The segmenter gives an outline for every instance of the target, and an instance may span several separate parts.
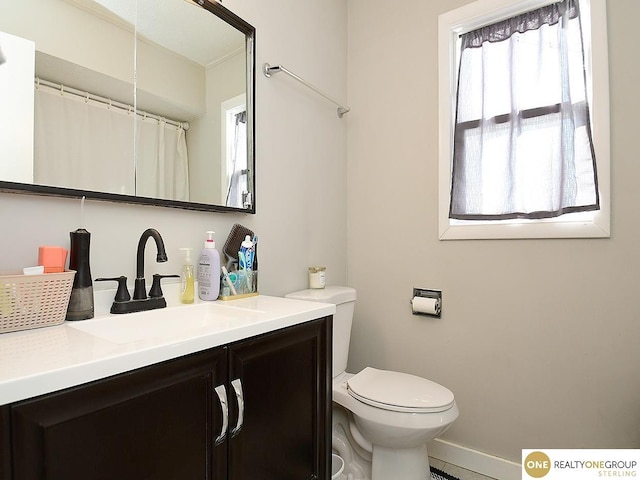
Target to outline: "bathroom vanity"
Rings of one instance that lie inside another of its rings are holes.
[[[155,480],[222,479],[308,480],[329,478],[331,445],[331,343],[333,306],[272,297],[259,296],[226,303],[206,303],[97,319],[34,330],[0,335],[0,480],[53,479],[151,479]]]

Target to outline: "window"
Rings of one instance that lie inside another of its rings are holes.
[[[248,185],[247,126],[247,116],[245,95],[243,94],[222,103],[222,156],[223,160],[221,176],[222,180],[222,190],[225,194],[225,205],[230,207],[243,208],[249,208],[251,201]]]
[[[440,69],[440,239],[484,238],[609,237],[609,170],[608,77],[605,6],[603,0],[580,1],[580,21],[571,1],[552,5],[550,1],[530,0],[516,3],[503,0],[481,0],[441,16],[439,25]],[[575,46],[558,50],[548,46],[558,39],[577,39]],[[585,89],[580,40],[579,20],[584,40],[587,84]],[[522,76],[511,75],[507,68],[507,58],[525,59],[512,68]],[[577,174],[564,177],[557,172],[575,167]],[[566,75],[573,68],[579,83]],[[596,177],[593,158],[594,152],[598,168]],[[544,190],[553,191],[552,195],[539,195]],[[559,64],[568,65],[566,71],[558,68]],[[548,82],[555,77],[566,81]],[[557,51],[562,51],[566,57],[559,57]],[[541,62],[532,61],[539,55]]]

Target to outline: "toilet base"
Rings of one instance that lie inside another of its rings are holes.
[[[371,480],[371,451],[367,451],[357,444],[352,435],[350,426],[352,422],[347,411],[341,406],[334,404],[332,414],[332,451],[342,457],[345,465],[342,475],[338,480]]]
[[[359,445],[352,434],[357,429],[350,413],[342,407],[334,403],[333,407],[332,450],[343,458],[345,465],[340,480],[430,480],[430,470],[426,444],[408,448],[392,448],[375,445]],[[361,438],[361,434],[356,437]]]
[[[426,445],[422,445],[417,447],[404,449],[395,449],[374,445],[373,450],[371,480],[384,480],[388,479],[399,480],[430,480],[430,473]]]

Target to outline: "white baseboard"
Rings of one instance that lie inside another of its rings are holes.
[[[436,439],[427,444],[428,455],[437,459],[492,478],[500,480],[521,480],[521,475],[522,469],[521,464],[452,443],[445,440]]]

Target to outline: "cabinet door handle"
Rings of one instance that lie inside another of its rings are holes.
[[[240,431],[243,424],[244,410],[244,403],[242,385],[240,379],[234,379],[231,383],[235,391],[238,407],[238,417],[237,422],[235,428],[231,431],[231,435],[234,436]]]
[[[221,430],[219,436],[215,440],[215,445],[218,445],[224,441],[227,433],[228,425],[228,405],[226,389],[224,385],[220,385],[214,389],[218,396],[222,412],[222,425]]]

